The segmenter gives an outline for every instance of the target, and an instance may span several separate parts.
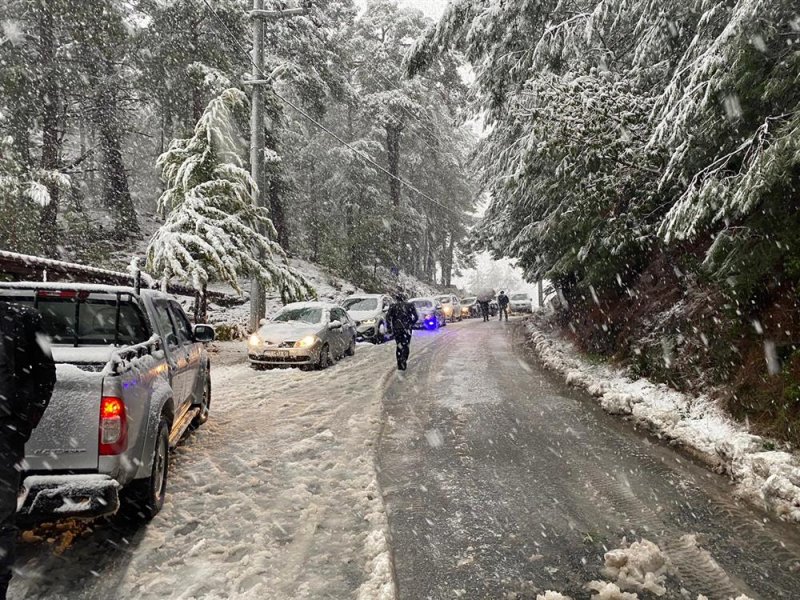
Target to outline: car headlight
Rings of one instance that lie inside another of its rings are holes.
[[[318,340],[317,336],[313,335],[308,335],[295,343],[295,348],[308,348],[314,346]]]
[[[444,308],[444,313],[448,315],[452,313],[452,308],[448,306]]]
[[[361,321],[361,324],[364,325],[373,325],[376,323],[376,319],[374,318],[370,319],[368,319]]]
[[[249,338],[248,341],[248,345],[253,348],[260,346],[262,342],[261,338],[256,334],[252,334]]]

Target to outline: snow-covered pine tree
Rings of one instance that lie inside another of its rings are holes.
[[[157,163],[167,187],[159,200],[159,211],[167,220],[153,237],[148,248],[148,267],[153,273],[167,280],[175,276],[198,290],[203,307],[207,287],[210,282],[219,281],[227,283],[240,292],[239,277],[257,277],[268,287],[279,291],[284,302],[313,295],[313,290],[300,274],[291,268],[281,247],[273,240],[276,235],[266,209],[254,206],[253,197],[257,190],[256,184],[242,165],[240,123],[245,122],[248,103],[246,95],[238,89],[229,88],[211,101],[198,122],[191,138],[174,140],[167,151],[158,158]]]

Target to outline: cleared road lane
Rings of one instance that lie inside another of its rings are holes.
[[[602,411],[591,399],[570,389],[538,366],[526,348],[522,324],[475,321],[449,327],[413,353],[408,372],[392,377],[384,399],[384,426],[379,445],[380,481],[386,501],[399,591],[401,600],[460,598],[535,598],[536,593],[549,588],[580,598],[589,598],[585,583],[601,578],[604,552],[643,537],[659,545],[671,562],[665,598],[696,598],[699,593],[721,600],[744,593],[755,599],[800,598],[800,538],[795,527],[771,520],[733,499],[729,483],[675,450]]]

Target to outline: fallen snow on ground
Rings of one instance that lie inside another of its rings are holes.
[[[213,398],[210,421],[183,441],[173,454],[165,508],[150,524],[121,539],[117,537],[99,556],[87,542],[73,545],[59,560],[41,551],[22,563],[11,590],[20,598],[134,598],[139,600],[356,598],[360,600],[394,600],[395,594],[387,536],[388,526],[373,460],[373,446],[378,432],[384,376],[393,371],[393,347],[360,345],[355,355],[322,372],[302,372],[298,370],[254,371],[246,363],[245,346],[240,342],[219,344],[212,358]],[[91,578],[90,570],[106,570],[98,563],[110,564],[113,577]]]
[[[569,384],[583,389],[598,398],[603,408],[613,414],[624,415],[664,437],[695,451],[703,460],[735,480],[738,495],[785,519],[800,522],[800,456],[789,451],[764,450],[768,448],[781,447],[779,443],[752,434],[725,414],[710,397],[683,394],[662,384],[655,384],[645,379],[633,379],[625,371],[606,365],[591,364],[584,360],[573,344],[559,336],[552,325],[543,318],[534,316],[527,325],[537,352],[546,367],[563,375]]]

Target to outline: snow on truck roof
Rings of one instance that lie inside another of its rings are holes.
[[[0,282],[0,289],[47,290],[69,290],[116,294],[117,292],[128,293],[136,295],[135,288],[128,286],[115,286],[103,284],[99,284],[68,282]]]
[[[135,288],[130,286],[118,286],[103,284],[84,283],[72,282],[0,282],[0,290],[6,289],[15,290],[49,290],[58,291],[62,290],[75,291],[84,291],[90,293],[109,294],[114,295],[118,293],[127,294],[134,296],[149,296],[172,297],[168,294],[165,294],[159,290],[147,288],[141,288],[138,293]]]

